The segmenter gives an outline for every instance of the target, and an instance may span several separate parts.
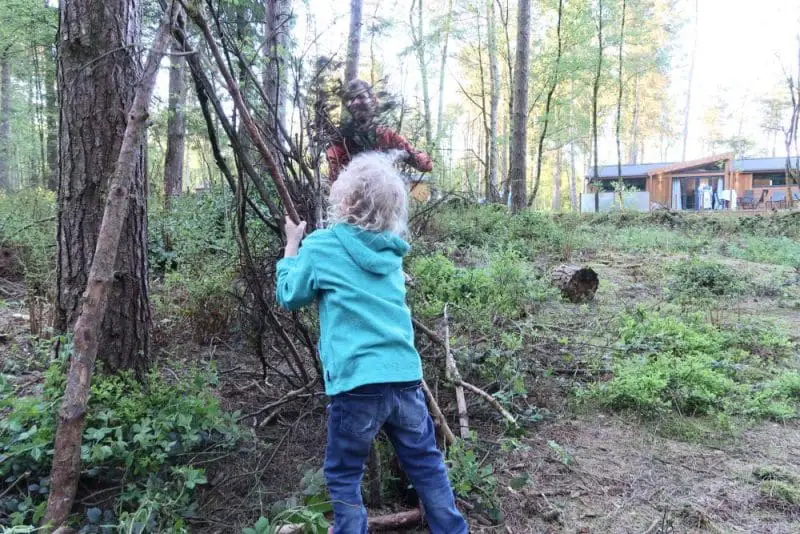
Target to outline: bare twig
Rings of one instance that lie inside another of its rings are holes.
[[[449,334],[448,305],[444,305],[444,322],[445,334],[444,338],[446,362],[446,378],[455,384],[456,397],[458,410],[459,419],[460,435],[463,440],[469,438],[469,425],[467,409],[461,377],[456,365],[455,360],[450,349]]]

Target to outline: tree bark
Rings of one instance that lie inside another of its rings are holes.
[[[569,150],[569,189],[571,210],[574,212],[578,212],[580,208],[579,201],[578,201],[576,168],[575,163],[575,144],[574,141],[570,143]]]
[[[424,9],[423,4],[424,0],[412,0],[411,11],[409,15],[412,37],[412,41],[420,68],[420,72],[423,101],[423,111],[424,129],[426,144],[426,149],[430,150],[433,141],[432,136],[431,112],[428,73],[428,66],[426,48],[426,38],[424,34],[424,20],[423,15]],[[416,7],[417,22],[414,21],[414,13]]]
[[[182,47],[173,41],[172,51],[177,55],[170,56],[170,66],[168,108],[167,144],[164,169],[164,196],[165,206],[169,208],[171,198],[180,196],[183,188],[184,147],[185,143],[186,115],[185,111],[187,95],[187,89],[185,67],[186,63],[184,57],[178,54],[182,51]]]
[[[562,296],[571,302],[578,303],[589,301],[593,299],[599,284],[599,279],[595,271],[590,268],[584,268],[574,265],[565,264],[558,266],[551,272],[551,279],[553,284],[561,290]]]
[[[618,91],[617,106],[616,129],[616,138],[617,158],[618,178],[620,186],[624,184],[621,167],[622,163],[621,136],[622,110],[622,105],[624,85],[623,76],[623,56],[625,33],[625,28],[626,8],[627,4],[626,0],[622,0],[621,20],[620,39],[618,53]],[[620,198],[621,206],[623,205],[622,194],[622,187],[620,187]]]
[[[54,51],[49,47],[46,56],[46,61],[44,65],[45,78],[44,82],[46,125],[46,152],[48,173],[47,178],[47,188],[52,191],[58,192],[59,174],[58,156],[59,152],[58,125],[58,92],[56,78],[57,65]]]
[[[689,124],[693,76],[694,71],[697,45],[699,30],[699,0],[695,0],[695,32],[689,71],[686,104],[684,112],[683,142],[682,147],[682,161],[686,161],[687,153],[687,148],[689,129]]]
[[[497,197],[497,180],[499,155],[498,150],[498,125],[500,90],[500,78],[497,54],[496,21],[495,5],[494,0],[487,0],[488,8],[488,50],[490,77],[489,149],[487,157],[488,169],[485,195],[487,202],[494,202]]]
[[[446,18],[444,24],[444,33],[439,74],[437,115],[436,130],[436,146],[438,147],[442,142],[444,134],[444,125],[443,121],[444,109],[444,89],[446,67],[448,56],[448,47],[452,24],[453,6],[453,0],[449,0],[448,5]]]
[[[170,37],[170,25],[167,19],[161,26],[149,54],[143,74],[134,81],[135,91],[122,135],[121,143],[115,143],[119,148],[113,166],[113,174],[107,187],[108,196],[96,242],[96,246],[80,311],[75,326],[74,342],[66,388],[59,416],[51,474],[51,489],[43,524],[58,528],[68,518],[75,496],[80,475],[82,434],[84,429],[90,385],[94,363],[104,338],[104,317],[114,296],[115,277],[119,267],[117,257],[125,252],[126,227],[128,223],[128,212],[140,206],[129,201],[129,195],[136,197],[137,182],[141,176],[141,144],[145,134],[148,115],[148,104],[153,91],[159,64]],[[77,5],[67,1],[62,3],[62,29],[67,31],[71,23],[89,22],[87,19],[71,19],[72,15],[82,12]],[[138,20],[136,9],[122,9],[118,14]],[[69,34],[73,37],[68,46],[76,47],[75,34]],[[119,3],[118,7],[130,8],[136,5]],[[131,24],[118,24],[122,28],[130,28]],[[65,87],[64,95],[72,91]]]
[[[513,214],[525,209],[527,198],[526,194],[527,156],[528,75],[530,64],[530,34],[531,0],[522,0],[519,4],[518,10],[517,43],[514,77],[516,81],[514,85],[514,92],[512,138],[509,178],[511,185],[511,205]]]
[[[348,44],[345,72],[345,83],[358,78],[358,70],[360,55],[360,38],[362,23],[362,0],[350,0],[350,20]]]
[[[269,104],[274,109],[268,115],[274,131],[280,131],[277,122],[285,125],[286,105],[286,89],[288,81],[287,56],[290,44],[289,35],[289,22],[291,15],[291,0],[266,0],[266,43],[265,50],[267,55],[265,63],[264,78],[264,90],[270,100]],[[357,64],[356,60],[356,77],[357,75]]]
[[[592,123],[593,151],[594,161],[593,176],[596,180],[598,177],[599,170],[598,131],[598,103],[601,73],[602,73],[603,53],[603,37],[602,33],[603,27],[603,7],[602,0],[598,0],[598,22],[597,26],[598,32],[598,56],[597,67],[594,79],[593,87],[592,110]]]
[[[640,105],[641,92],[640,91],[640,78],[638,74],[635,78],[634,95],[634,104],[632,122],[630,154],[629,157],[629,163],[633,164],[637,164],[638,160],[639,144],[639,127]]]
[[[0,189],[7,189],[11,186],[10,179],[10,125],[11,103],[10,93],[11,83],[11,71],[10,44],[0,55]]]
[[[561,211],[561,186],[562,156],[562,151],[560,147],[556,152],[553,175],[553,187],[552,206],[552,210],[557,213]]]
[[[139,0],[115,0],[105,2],[100,10],[91,0],[64,0],[60,6],[59,70],[60,104],[59,193],[56,322],[57,331],[66,331],[74,325],[80,312],[82,294],[87,287],[87,276],[93,261],[110,182],[121,147],[136,84],[141,78],[141,65],[135,46],[140,42],[141,6]],[[100,357],[111,370],[134,368],[138,373],[144,370],[150,342],[150,312],[148,298],[145,138],[143,130],[137,139],[131,158],[133,178],[125,200],[128,204],[122,230],[122,237],[111,283],[111,305],[105,313],[99,335]]]
[[[550,115],[553,96],[558,86],[560,74],[560,65],[562,53],[562,45],[561,30],[563,10],[563,0],[559,0],[557,24],[557,53],[552,83],[549,89],[546,99],[544,121],[538,144],[537,161],[534,184],[530,199],[528,201],[528,206],[532,205],[537,195],[540,184],[541,170],[543,157],[544,145],[550,121]]]

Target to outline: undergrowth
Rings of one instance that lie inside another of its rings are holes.
[[[216,380],[215,372],[194,370],[178,380],[168,381],[154,371],[141,383],[130,372],[108,375],[98,372],[92,384],[89,407],[81,451],[82,472],[81,487],[111,498],[87,507],[70,521],[83,527],[81,532],[105,532],[112,528],[128,532],[188,532],[187,520],[197,512],[192,496],[196,487],[206,483],[204,469],[190,465],[190,452],[200,449],[211,451],[232,447],[238,438],[235,415],[224,413],[213,390]],[[0,377],[0,470],[0,477],[9,489],[0,500],[0,524],[12,526],[38,523],[42,516],[49,491],[49,478],[57,413],[65,383],[65,361],[58,361],[48,368],[41,393],[19,397],[12,386]]]

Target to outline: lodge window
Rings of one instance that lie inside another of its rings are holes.
[[[772,173],[770,174],[758,174],[753,176],[753,187],[786,186],[786,177],[785,173]]]
[[[623,178],[624,184],[626,187],[631,188],[636,191],[646,191],[646,178]],[[601,181],[600,191],[609,192],[615,191],[615,186],[618,182],[617,178],[613,179],[606,179]]]

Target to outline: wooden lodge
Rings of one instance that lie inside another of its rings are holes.
[[[800,206],[800,187],[789,185],[786,170],[786,158],[735,159],[733,154],[722,154],[680,163],[661,163],[622,165],[622,178],[627,190],[648,192],[650,209],[691,210],[695,211],[716,210],[748,210],[782,209],[792,206]],[[587,176],[587,193],[598,193],[613,191],[618,179],[618,165],[606,165],[598,168],[597,179],[592,175]]]

